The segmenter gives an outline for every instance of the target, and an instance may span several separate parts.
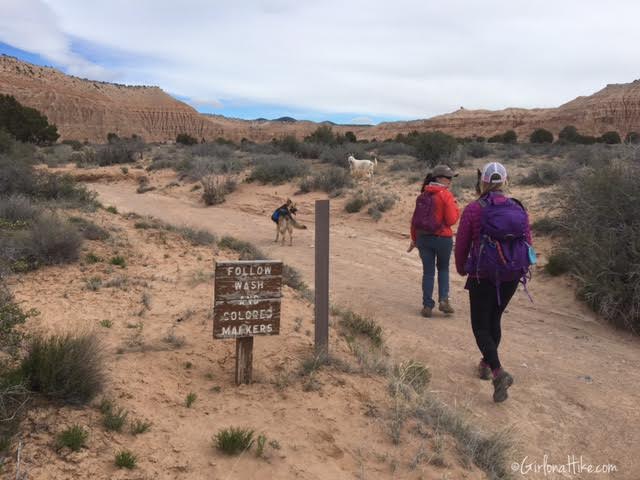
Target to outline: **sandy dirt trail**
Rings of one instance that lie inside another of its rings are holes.
[[[569,455],[593,465],[614,464],[618,472],[606,475],[582,474],[572,478],[640,478],[640,461],[636,456],[640,439],[640,345],[637,338],[613,330],[574,299],[573,291],[564,280],[537,275],[531,285],[533,305],[522,292],[517,293],[504,318],[501,354],[503,364],[516,377],[509,400],[500,406],[493,403],[491,385],[474,377],[479,354],[469,325],[468,302],[462,278],[452,273],[452,298],[457,314],[448,318],[438,315],[428,320],[419,317],[421,266],[417,251],[407,254],[406,224],[408,217],[403,215],[378,223],[346,220],[344,214],[332,207],[331,246],[331,302],[374,317],[384,327],[391,354],[399,359],[414,358],[429,364],[433,374],[432,387],[444,402],[466,409],[478,423],[492,430],[508,426],[513,427],[521,454],[514,462],[541,464],[546,454],[548,463],[565,464]],[[91,184],[103,204],[116,206],[119,211],[150,215],[173,224],[205,228],[218,235],[228,234],[253,243],[273,257],[300,269],[309,285],[313,284],[313,195],[300,196],[298,219],[310,227],[308,231],[295,231],[293,247],[274,245],[275,228],[267,216],[280,199],[271,189],[242,186],[223,206],[205,208],[189,200],[154,193],[138,195],[131,183]],[[530,473],[522,478],[543,478],[542,474]]]

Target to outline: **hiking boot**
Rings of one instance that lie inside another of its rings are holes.
[[[509,373],[502,369],[501,368],[497,376],[493,380],[494,392],[493,396],[494,402],[499,403],[505,401],[508,397],[507,389],[513,384],[514,380],[512,376]]]
[[[430,318],[432,315],[432,308],[428,307],[423,307],[421,311],[421,315],[426,318]]]
[[[485,363],[484,360],[481,360],[478,366],[478,375],[480,379],[485,380],[490,380],[492,377],[492,373],[491,369],[488,364]]]
[[[444,299],[446,300],[441,300],[439,303],[439,310],[444,313],[448,315],[454,313],[454,310],[450,304],[448,299]]]

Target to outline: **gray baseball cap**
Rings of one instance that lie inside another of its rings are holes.
[[[434,167],[432,172],[432,176],[435,178],[440,177],[446,177],[450,178],[459,176],[458,175],[458,174],[453,171],[449,166],[442,164]]]

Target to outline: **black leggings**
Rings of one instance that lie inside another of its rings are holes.
[[[501,338],[501,316],[513,295],[517,289],[519,281],[517,280],[500,283],[500,305],[498,305],[498,298],[496,286],[487,280],[469,279],[467,285],[469,292],[472,329],[478,346],[483,356],[483,360],[494,370],[501,367],[498,355],[498,348]]]

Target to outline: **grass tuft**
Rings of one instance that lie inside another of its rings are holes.
[[[135,468],[137,461],[137,457],[131,452],[127,450],[122,450],[117,453],[115,457],[115,465],[120,468],[124,468],[131,469]]]
[[[76,424],[59,433],[56,438],[56,443],[58,448],[66,447],[75,452],[86,446],[86,441],[88,438],[88,432],[82,427]]]
[[[230,427],[220,431],[214,436],[213,441],[215,447],[219,450],[228,455],[235,455],[250,449],[254,442],[253,436],[255,431],[249,429]]]

